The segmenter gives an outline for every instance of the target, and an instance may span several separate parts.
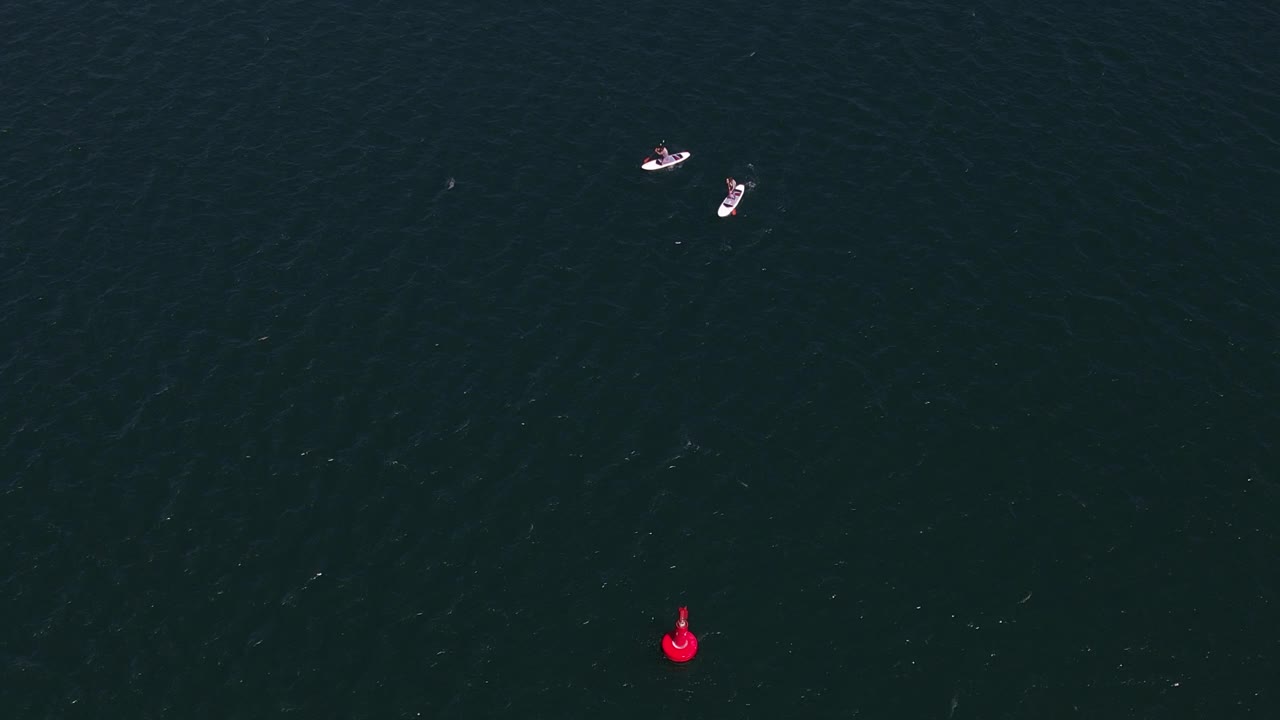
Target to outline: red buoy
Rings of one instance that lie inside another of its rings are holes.
[[[687,607],[680,607],[677,621],[673,632],[665,634],[662,639],[662,649],[667,658],[674,662],[681,663],[691,660],[697,652],[697,639],[688,629],[688,612]]]

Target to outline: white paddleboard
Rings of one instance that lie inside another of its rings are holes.
[[[738,183],[734,188],[726,197],[719,206],[717,213],[719,217],[725,217],[731,215],[736,209],[745,191],[745,184]]]
[[[640,166],[644,170],[650,171],[670,168],[683,162],[691,156],[691,152],[684,152],[669,154],[664,160],[654,159],[648,159]]]

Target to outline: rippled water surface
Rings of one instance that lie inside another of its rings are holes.
[[[1280,377],[1280,255],[1275,228],[1280,177],[1280,11],[1266,2],[997,2],[529,3],[298,2],[117,3],[52,0],[0,9],[0,342],[0,552],[0,704],[12,718],[587,718],[847,718],[1268,717],[1277,701]],[[657,651],[678,604],[688,604],[702,651],[690,666],[671,667]],[[644,173],[637,166],[659,140],[694,157],[671,171]],[[749,186],[736,217],[715,217],[727,174]]]

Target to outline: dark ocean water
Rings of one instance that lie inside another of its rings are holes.
[[[1280,322],[1280,10],[1271,2],[977,2],[549,3],[275,2],[138,3],[51,0],[0,7],[0,380],[0,716],[7,718],[1064,718],[1275,717],[1280,666]],[[678,604],[688,604],[702,650],[691,666],[671,667],[657,650]],[[671,172],[642,173],[638,163],[659,140],[695,156]],[[729,173],[750,184],[737,217],[714,214]]]

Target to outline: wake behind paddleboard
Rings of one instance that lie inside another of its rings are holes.
[[[726,217],[736,212],[736,209],[745,191],[745,184],[737,184],[721,203],[717,211],[718,217]]]
[[[641,167],[644,170],[650,171],[670,168],[681,163],[690,157],[691,153],[687,151],[668,155],[665,159],[647,158]]]

